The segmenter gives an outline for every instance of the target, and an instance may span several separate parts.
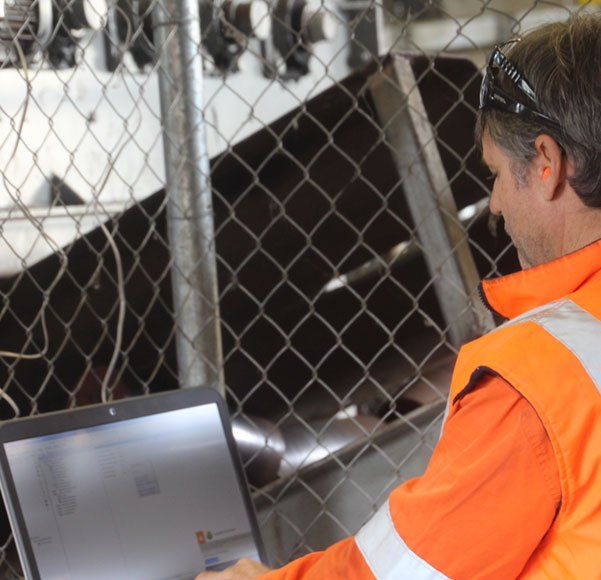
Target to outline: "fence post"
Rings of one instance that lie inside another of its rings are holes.
[[[186,388],[204,384],[214,386],[224,395],[223,362],[218,297],[215,239],[209,159],[207,151],[203,111],[203,77],[201,49],[201,33],[198,2],[194,0],[160,0],[155,6],[153,13],[154,40],[159,60],[158,70],[166,170],[167,226],[172,256],[171,273],[175,321],[177,325],[176,342],[180,386]]]

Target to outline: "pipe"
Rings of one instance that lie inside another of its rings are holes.
[[[203,79],[199,9],[197,0],[163,0],[156,3],[153,13],[153,36],[158,55],[158,70],[166,169],[167,213],[167,227],[173,259],[171,271],[175,320],[177,325],[176,342],[180,386],[186,388],[202,385],[213,386],[224,396],[223,359],[220,327],[213,208],[203,110]]]

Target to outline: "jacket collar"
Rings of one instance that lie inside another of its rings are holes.
[[[484,280],[480,287],[482,297],[487,307],[500,316],[510,319],[520,315],[532,309],[562,298],[576,291],[595,274],[601,274],[601,239],[587,246],[550,262],[495,279]]]

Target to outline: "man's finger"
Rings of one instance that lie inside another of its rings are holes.
[[[265,573],[269,571],[269,568],[258,562],[246,558],[240,560],[233,566],[221,572],[203,572],[196,577],[196,580],[255,580]]]

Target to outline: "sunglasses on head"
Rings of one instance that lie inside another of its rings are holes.
[[[515,39],[496,46],[490,56],[480,90],[480,109],[492,108],[524,117],[561,132],[560,124],[545,114],[536,110],[539,106],[537,97],[531,85],[502,51],[504,47],[521,39]],[[495,84],[496,76],[499,71],[504,73],[523,96],[532,103],[535,108],[530,107],[512,97]]]

